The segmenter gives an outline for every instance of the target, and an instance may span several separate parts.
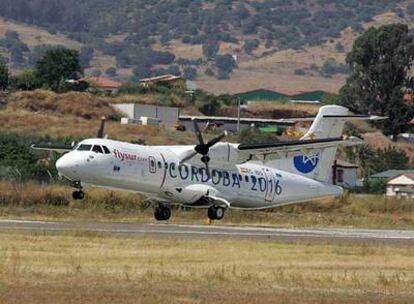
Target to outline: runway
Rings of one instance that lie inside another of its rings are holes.
[[[220,224],[209,225],[152,224],[116,223],[100,223],[66,222],[30,221],[22,220],[0,220],[0,231],[54,232],[75,231],[87,231],[99,233],[118,234],[140,237],[154,235],[155,236],[195,237],[202,238],[235,238],[257,240],[280,240],[290,242],[312,242],[319,241],[352,243],[361,242],[371,242],[395,244],[405,244],[414,245],[414,230],[385,230],[363,229],[329,228],[287,228],[269,227],[241,226],[219,225]]]

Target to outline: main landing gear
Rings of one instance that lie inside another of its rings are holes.
[[[208,216],[210,220],[219,220],[223,219],[225,213],[225,209],[223,207],[217,206],[212,206],[208,208]]]
[[[161,221],[166,221],[170,219],[171,215],[171,209],[167,206],[163,205],[159,205],[155,207],[154,212],[154,216],[156,220]]]
[[[85,194],[84,193],[82,190],[77,190],[73,192],[72,195],[73,199],[76,200],[80,200],[84,199]]]

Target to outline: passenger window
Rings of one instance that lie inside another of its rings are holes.
[[[165,166],[166,171],[168,168],[168,163],[166,161]]]
[[[249,178],[246,174],[245,178],[245,182],[247,182],[248,184],[249,180]]]
[[[110,150],[105,146],[102,146],[103,149],[105,154],[111,154]]]
[[[82,144],[78,147],[77,151],[90,151],[92,147],[92,145],[88,145]]]
[[[158,168],[161,169],[162,168],[162,164],[159,160],[158,162]]]
[[[151,167],[155,168],[153,167],[155,167],[155,162],[156,161],[152,160],[150,162]]]
[[[101,146],[95,145],[94,144],[92,151],[98,153],[103,154],[103,150],[102,150]]]

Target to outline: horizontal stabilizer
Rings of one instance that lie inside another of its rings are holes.
[[[238,152],[239,161],[242,162],[253,158],[265,160],[271,158],[271,159],[287,157],[287,154],[293,154],[299,152],[303,154],[306,154],[312,151],[327,148],[336,147],[339,145],[349,146],[363,144],[363,140],[355,137],[343,138],[339,137],[337,138],[311,139],[271,143],[269,144],[241,144],[238,146],[239,154]]]
[[[323,115],[321,116],[325,119],[332,119],[349,121],[362,120],[366,120],[375,121],[388,119],[389,118],[384,116],[368,115]],[[313,121],[317,118],[315,117],[304,117],[300,118],[293,118],[279,119],[280,122],[287,123],[305,122],[309,122]]]

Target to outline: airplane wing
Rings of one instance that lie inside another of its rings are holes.
[[[292,154],[299,152],[302,154],[308,154],[314,150],[333,147],[340,145],[348,145],[346,146],[357,145],[363,143],[361,139],[354,137],[344,139],[339,137],[339,138],[316,139],[279,142],[268,144],[240,144],[237,148],[238,162],[242,163],[251,160],[267,160],[287,157]]]
[[[68,145],[60,144],[62,145],[56,144],[34,144],[30,146],[32,147],[31,148],[35,150],[49,151],[53,151],[59,153],[64,153],[72,151],[74,147],[73,145]]]

